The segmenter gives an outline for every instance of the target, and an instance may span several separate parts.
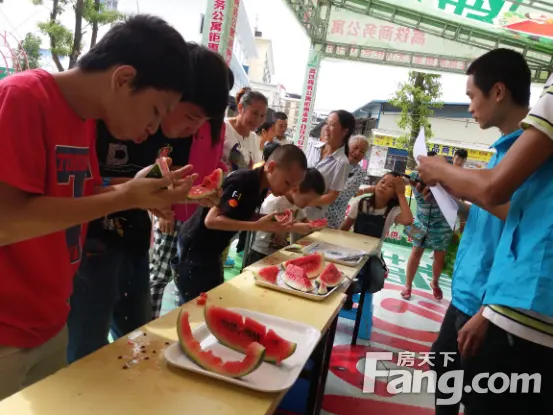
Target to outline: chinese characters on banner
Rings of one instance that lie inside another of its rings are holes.
[[[314,85],[315,85],[318,68],[310,68],[308,75],[306,92],[304,100],[303,108],[301,108],[301,119],[299,132],[299,136],[297,144],[300,148],[303,148],[309,133],[308,130],[310,126],[310,116],[311,116],[314,98]]]
[[[359,14],[345,10],[332,9],[330,20],[327,32],[327,40],[331,43],[353,45],[348,54],[358,56],[362,59],[393,62],[404,64],[414,64],[420,66],[437,69],[447,69],[457,71],[465,71],[470,61],[486,52],[485,50],[475,47],[458,43],[454,41],[425,33],[419,30],[402,26],[373,17]],[[331,55],[346,56],[348,49],[344,46],[328,45],[325,52]],[[443,56],[443,58],[432,57],[428,55],[436,55]]]
[[[401,146],[398,140],[394,137],[380,136],[375,136],[373,143],[374,146],[381,146],[390,148],[407,149],[406,146]],[[433,151],[440,155],[448,157],[453,157],[454,153],[459,149],[458,147],[435,144],[428,144],[428,150]],[[490,159],[493,153],[489,151],[483,151],[467,149],[469,160],[488,162]]]
[[[204,44],[210,49],[216,52],[220,52],[225,37],[224,34],[224,30],[225,16],[227,12],[226,7],[226,0],[213,0],[213,5],[211,13],[209,13],[209,4],[208,7],[208,14],[206,14],[207,28],[204,26]],[[205,38],[207,33],[207,39]]]
[[[240,0],[232,0],[234,4],[232,11],[232,19],[230,25],[228,39],[228,45],[226,50],[225,59],[226,63],[229,64],[232,58],[235,37],[239,11],[240,4]]]

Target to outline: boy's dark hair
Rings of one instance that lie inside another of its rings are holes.
[[[468,154],[467,150],[463,149],[457,149],[453,155],[463,159],[467,159],[468,158]]]
[[[254,91],[248,87],[243,87],[236,95],[236,104],[242,104],[245,109],[255,101],[260,101],[267,105],[268,105],[268,101],[267,97],[260,92]]]
[[[275,125],[275,122],[273,121],[266,121],[256,130],[256,134],[261,135],[264,130],[267,131]]]
[[[530,102],[531,72],[523,55],[518,52],[509,49],[499,48],[491,51],[481,56],[471,63],[466,73],[473,76],[475,85],[487,96],[494,85],[501,82],[510,92],[513,99],[516,104],[522,107],[528,107]]]
[[[349,139],[355,131],[356,125],[355,117],[349,112],[345,110],[338,110],[331,112],[336,114],[339,120],[340,124],[343,129],[348,129],[348,133],[344,138],[344,143],[345,148],[344,148],[346,156],[350,155],[349,154]]]
[[[262,153],[263,161],[268,161],[270,157],[275,150],[277,148],[281,145],[280,144],[271,142],[267,142],[269,143],[266,143],[263,149],[263,155]]]
[[[293,164],[298,164],[303,170],[307,170],[307,161],[306,157],[304,153],[300,148],[295,145],[291,144],[284,145],[279,145],[272,153],[268,160],[269,161],[275,161],[279,167],[287,168]]]
[[[275,112],[274,116],[275,120],[288,120],[288,116],[283,112],[282,112],[278,111],[280,112]]]
[[[313,191],[318,195],[322,195],[325,193],[326,187],[324,178],[320,172],[315,168],[308,168],[303,182],[300,184],[299,189],[300,193],[308,193]]]
[[[148,15],[137,15],[114,25],[91,50],[81,57],[77,65],[83,72],[94,72],[105,71],[116,65],[128,65],[134,67],[137,73],[133,83],[135,90],[150,88],[166,91],[174,91],[188,95],[194,83],[187,45],[180,33],[162,19]]]
[[[195,80],[190,96],[183,96],[182,101],[190,102],[199,106],[203,109],[208,118],[211,129],[212,145],[214,145],[221,140],[221,132],[224,121],[225,112],[228,105],[228,94],[234,83],[234,77],[232,72],[222,57],[217,53],[205,47],[195,43],[188,43],[190,60]]]
[[[438,154],[434,151],[428,151],[427,154],[428,157],[432,157],[437,155]]]

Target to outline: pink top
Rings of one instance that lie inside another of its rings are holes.
[[[222,160],[225,132],[225,126],[223,123],[220,140],[217,144],[212,146],[211,133],[211,129],[210,124],[206,121],[194,136],[189,158],[188,163],[194,165],[194,173],[198,173],[199,177],[195,184],[199,185],[204,177],[212,173],[215,169],[220,168],[226,173],[228,169]],[[197,209],[197,205],[193,204],[178,204],[173,207],[176,219],[183,222],[189,219]]]

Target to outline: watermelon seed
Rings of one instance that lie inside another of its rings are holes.
[[[171,344],[169,342],[165,342],[166,346],[167,345]]]
[[[143,335],[144,336],[146,336],[148,334],[144,332]]]
[[[155,354],[156,352],[154,349],[152,353]]]
[[[146,355],[145,360],[149,360],[149,357],[147,356]]]
[[[122,359],[122,356],[118,356],[118,359]]]
[[[123,369],[128,369],[128,367],[129,366],[125,365],[124,364]]]
[[[222,297],[219,297],[219,300],[222,300]]]
[[[147,351],[146,350],[142,350],[142,353],[146,353]]]

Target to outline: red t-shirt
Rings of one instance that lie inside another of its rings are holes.
[[[55,197],[81,197],[93,194],[94,182],[93,177],[99,177],[93,137],[87,124],[71,108],[51,75],[43,70],[33,70],[10,76],[0,82],[0,181],[29,193]],[[59,332],[65,324],[69,309],[68,300],[72,292],[72,281],[81,259],[81,252],[85,231],[84,226],[77,226],[64,231],[6,246],[0,247],[0,345],[24,348],[39,346]]]

